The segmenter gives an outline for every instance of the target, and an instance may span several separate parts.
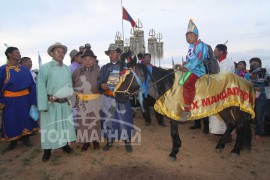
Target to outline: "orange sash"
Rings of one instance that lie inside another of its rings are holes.
[[[16,97],[23,96],[29,94],[29,90],[27,89],[24,90],[16,92],[12,92],[12,91],[5,90],[3,95],[5,96],[3,97]]]

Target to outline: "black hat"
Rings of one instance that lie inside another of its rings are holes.
[[[87,50],[89,49],[85,50],[85,51],[82,56],[82,58],[86,57],[87,56],[91,56],[95,58],[97,58],[97,57],[93,52],[92,50]]]

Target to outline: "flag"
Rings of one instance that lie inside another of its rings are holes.
[[[38,51],[38,60],[39,68],[40,68],[42,64],[42,60],[40,55]]]
[[[124,7],[123,8],[123,17],[121,17],[125,20],[130,22],[132,27],[135,27],[136,25],[136,23],[132,18]]]

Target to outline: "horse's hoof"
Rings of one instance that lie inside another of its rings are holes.
[[[223,149],[216,149],[216,153],[220,153],[223,152]]]
[[[169,155],[168,158],[169,161],[175,161],[176,159],[177,158]]]
[[[236,158],[240,155],[238,153],[232,152],[231,155],[233,158]]]
[[[238,148],[234,148],[231,152],[231,156],[234,158],[238,157],[240,154],[240,150]]]

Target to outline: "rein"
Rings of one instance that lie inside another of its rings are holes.
[[[129,85],[127,89],[123,91],[117,91],[115,92],[127,94],[130,96],[131,96],[138,93],[139,92],[145,93],[143,92],[147,91],[143,88],[141,88],[143,83],[142,82],[141,80],[136,73],[136,72],[131,69],[131,71],[133,75],[132,80],[131,80]],[[140,88],[136,91],[134,93],[130,93],[129,90],[134,79],[135,78]],[[176,72],[177,71],[178,71],[176,68],[175,70],[159,79],[149,86],[150,87],[154,86],[156,84],[170,75]]]

